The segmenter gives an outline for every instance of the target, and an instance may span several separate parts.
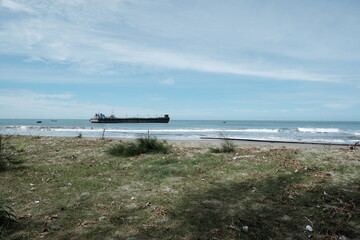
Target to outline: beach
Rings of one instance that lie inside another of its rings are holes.
[[[341,149],[348,148],[355,144],[331,144],[307,143],[285,142],[278,142],[262,140],[262,141],[255,141],[250,139],[246,140],[229,140],[237,146],[244,147],[250,147],[254,146],[261,147],[272,147],[295,148],[304,148],[309,149],[313,148],[318,149],[326,149],[330,148]],[[190,140],[168,140],[169,143],[180,146],[186,146],[209,147],[214,146],[222,144],[225,141],[219,138],[217,139],[212,139]],[[127,140],[132,141],[135,139],[121,139],[125,141]]]
[[[256,0],[209,1],[141,0],[77,1],[0,0],[0,201],[0,240],[242,240],[298,240],[313,239],[336,240],[360,240],[360,57],[360,1],[266,1]]]
[[[359,187],[360,149],[334,146],[284,144],[232,141],[231,151],[222,151],[225,140],[203,140],[199,141],[179,140],[156,140],[169,147],[166,153],[149,153],[126,157],[109,155],[109,149],[120,144],[135,143],[134,139],[22,136],[2,136],[2,143],[11,159],[2,170],[0,176],[2,192],[1,203],[11,208],[16,219],[6,225],[2,225],[2,233],[5,239],[159,239],[217,239],[265,239],[269,237],[279,239],[291,238],[304,239],[310,236],[319,239],[347,237],[353,239],[360,235]],[[305,230],[310,226],[312,231]]]

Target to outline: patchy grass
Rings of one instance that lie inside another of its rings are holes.
[[[346,237],[352,239],[360,236],[360,175],[360,151],[355,150],[323,148],[309,149],[282,148],[261,146],[235,145],[235,152],[227,153],[208,153],[207,147],[174,146],[169,154],[155,153],[124,157],[108,154],[108,149],[119,144],[114,140],[106,139],[66,138],[15,136],[11,138],[11,145],[22,151],[14,151],[15,157],[20,156],[24,161],[21,168],[11,168],[0,173],[1,189],[1,197],[5,205],[11,207],[18,220],[1,227],[0,239],[162,239],[307,239],[311,236],[315,239],[337,239]],[[306,231],[307,224],[313,228],[312,232]]]
[[[18,165],[22,163],[21,157],[21,153],[24,152],[24,146],[20,145],[16,147],[12,145],[11,140],[13,136],[9,135],[4,135],[0,134],[0,172],[8,170],[10,168],[19,167]]]

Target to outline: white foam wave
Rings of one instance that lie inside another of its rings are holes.
[[[310,142],[327,143],[333,143],[337,144],[335,143],[342,144],[352,142],[351,140],[334,139],[304,139],[301,141],[306,142]]]
[[[44,131],[67,132],[101,132],[105,129],[106,132],[139,133],[147,133],[148,131],[151,133],[222,133],[220,132],[227,133],[280,133],[289,132],[312,133],[342,133],[351,135],[360,136],[360,132],[358,131],[349,130],[345,131],[338,128],[305,128],[301,127],[292,129],[262,128],[245,128],[241,129],[231,128],[230,129],[224,128],[177,128],[173,129],[169,128],[155,129],[147,129],[115,128],[93,127],[68,127],[46,126],[31,126],[22,125],[18,126],[7,126],[2,128],[6,129],[10,129],[22,131]]]
[[[241,129],[237,130],[234,130],[234,132],[248,132],[263,133],[276,133],[280,131],[279,129]],[[231,133],[231,130],[230,131]]]
[[[149,133],[147,132],[154,133],[210,133],[215,132],[217,133],[222,132],[245,132],[266,133],[276,133],[280,131],[277,129],[123,129],[105,128],[106,133],[107,132],[122,132],[135,133]],[[103,128],[92,129],[80,128],[53,128],[50,130],[54,131],[58,131],[79,132],[77,131],[101,132],[105,129]]]
[[[296,129],[300,132],[311,133],[340,133],[341,131],[340,129],[336,128],[298,128]]]
[[[322,128],[301,127],[297,128],[239,128],[235,126],[229,126],[229,128],[224,128],[220,126],[208,127],[202,128],[194,127],[170,128],[173,126],[165,127],[161,126],[160,128],[151,129],[147,129],[142,125],[138,128],[134,128],[123,125],[121,126],[108,126],[104,127],[100,126],[65,126],[13,125],[9,126],[0,126],[0,130],[5,134],[37,135],[50,136],[73,136],[80,132],[85,136],[100,136],[105,128],[105,135],[109,137],[124,137],[135,138],[149,133],[154,136],[161,138],[174,139],[199,139],[202,137],[219,137],[222,132],[226,137],[237,138],[247,138],[257,140],[290,141],[316,142],[327,143],[353,143],[359,141],[360,132],[359,129]]]
[[[96,129],[80,128],[52,128],[49,130],[57,132],[101,132],[104,130],[102,129]]]

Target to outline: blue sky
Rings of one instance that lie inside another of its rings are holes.
[[[155,116],[167,113],[174,119],[280,120],[360,120],[360,0],[307,0],[299,1],[277,0],[264,1],[260,0],[104,0],[54,0],[50,1],[32,0],[0,0],[0,118],[91,118],[95,112],[114,113],[118,116]]]

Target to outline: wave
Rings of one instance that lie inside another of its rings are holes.
[[[147,133],[148,131],[156,133],[157,132],[185,132],[183,133],[192,132],[200,132],[198,133],[205,132],[244,132],[267,133],[276,133],[282,131],[279,129],[237,129],[215,128],[190,128],[168,129],[143,129],[111,128],[89,127],[61,127],[55,126],[57,127],[49,126],[6,126],[5,129],[22,130],[56,131],[61,132],[74,132],[83,131],[88,132],[86,131],[93,132],[102,131],[104,130],[110,132],[124,132],[143,133],[143,132]]]
[[[312,143],[318,143],[337,144],[353,144],[357,141],[356,140],[352,140],[332,139],[298,139],[286,137],[252,137],[250,138],[246,138],[247,140],[264,141],[272,141],[277,142],[275,141],[288,142],[293,142]],[[244,139],[241,137],[231,137],[235,139],[237,138],[240,139]],[[215,138],[218,136],[211,136]]]
[[[279,129],[235,129],[233,130],[226,130],[224,131],[233,132],[247,132],[264,133],[277,133],[282,131]]]
[[[355,142],[354,140],[350,140],[334,139],[302,139],[303,142],[309,142],[322,143],[326,143],[343,144],[348,143]]]
[[[162,127],[157,129],[148,129],[143,126],[140,128],[136,128],[121,126],[123,128],[116,128],[116,126],[44,126],[22,125],[10,125],[6,126],[0,126],[0,132],[2,131],[8,134],[23,134],[27,135],[32,134],[60,136],[70,136],[80,132],[86,135],[93,136],[100,134],[105,130],[106,134],[117,137],[124,136],[130,136],[137,137],[141,135],[149,133],[158,136],[167,137],[170,139],[178,137],[188,138],[188,136],[197,138],[199,136],[214,136],[218,137],[222,132],[225,136],[232,137],[245,138],[259,138],[260,141],[265,139],[269,140],[279,138],[291,138],[297,141],[301,141],[308,138],[311,141],[318,140],[322,142],[326,140],[321,140],[321,134],[330,134],[326,136],[330,138],[325,141],[330,141],[330,139],[346,139],[349,141],[359,141],[360,132],[358,129],[354,130],[345,130],[338,128],[311,128],[307,127],[289,128],[237,128],[233,127],[229,128],[213,127],[198,128],[194,127],[170,128],[166,128]]]
[[[339,130],[341,129],[335,128],[297,128],[297,131],[307,133],[340,133],[344,131]]]

